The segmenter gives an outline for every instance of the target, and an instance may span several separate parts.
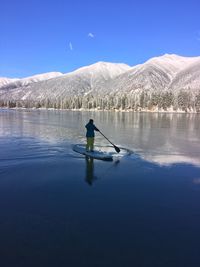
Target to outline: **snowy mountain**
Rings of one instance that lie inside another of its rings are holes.
[[[39,75],[16,81],[0,86],[0,102],[1,106],[6,106],[47,107],[77,109],[83,108],[88,109],[92,108],[99,109],[126,109],[137,110],[158,111],[169,110],[191,112],[189,111],[200,112],[200,57],[181,57],[183,56],[165,54],[165,55],[151,59],[142,64],[131,67],[125,64],[99,62],[79,69],[67,74],[55,73]]]
[[[125,73],[119,76],[111,81],[109,86],[111,91],[120,92],[131,92],[137,89],[152,90],[163,90],[167,88],[172,84],[174,80],[179,80],[179,75],[185,71],[192,74],[195,70],[195,65],[198,70],[198,65],[200,61],[200,57],[189,58],[175,55],[170,55],[166,54],[166,55],[159,57],[153,58],[142,64],[134,67]],[[200,84],[200,78],[199,80],[199,86]]]
[[[107,81],[114,78],[120,74],[131,68],[127,65],[123,64],[118,64],[102,62],[98,62],[98,63],[85,67],[79,69],[73,72],[62,75],[57,77],[53,79],[45,80],[36,83],[28,84],[24,83],[24,78],[23,80],[23,84],[18,82],[14,83],[15,87],[10,86],[11,84],[7,85],[3,96],[3,89],[5,89],[5,86],[0,88],[0,93],[2,97],[6,97],[8,101],[9,100],[20,99],[24,100],[29,99],[33,100],[36,99],[44,99],[48,98],[53,99],[60,97],[79,95],[84,95],[94,90],[97,86],[101,86],[103,84]],[[30,80],[28,78],[28,83]]]

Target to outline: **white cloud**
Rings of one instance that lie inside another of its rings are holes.
[[[93,38],[95,37],[94,34],[90,32],[89,34],[88,32],[88,37]]]
[[[69,47],[72,52],[73,48],[72,43],[70,41],[69,46]]]

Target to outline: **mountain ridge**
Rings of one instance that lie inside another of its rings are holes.
[[[184,57],[173,54],[166,54],[161,56],[152,58],[141,64],[131,67],[123,63],[98,62],[91,65],[82,67],[72,72],[64,74],[56,73],[55,77],[47,78],[41,76],[43,79],[36,81],[30,77],[23,83],[18,80],[13,83],[0,86],[0,95],[1,107],[7,101],[11,101],[17,105],[17,100],[23,107],[23,101],[28,103],[32,102],[31,106],[42,106],[47,107],[76,109],[83,108],[112,109],[153,110],[178,110],[199,112],[200,106],[200,57]]]

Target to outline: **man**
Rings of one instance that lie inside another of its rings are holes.
[[[93,152],[94,146],[94,137],[95,135],[94,131],[99,131],[98,128],[97,129],[93,122],[93,119],[90,119],[88,123],[85,126],[87,130],[86,135],[87,140],[86,151],[89,152],[89,151]]]

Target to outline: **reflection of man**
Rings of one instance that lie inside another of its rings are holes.
[[[90,119],[88,123],[85,126],[87,130],[86,136],[87,140],[86,150],[87,152],[89,151],[93,152],[94,146],[94,135],[95,137],[94,131],[99,131],[98,128],[97,129],[93,122],[93,119]]]
[[[94,175],[94,167],[93,158],[89,157],[86,156],[86,175],[85,179],[88,184],[91,185],[92,185],[93,182],[95,178]]]

